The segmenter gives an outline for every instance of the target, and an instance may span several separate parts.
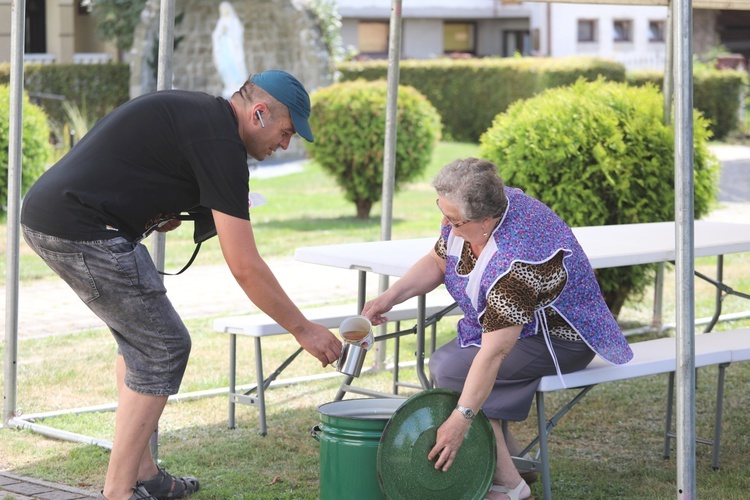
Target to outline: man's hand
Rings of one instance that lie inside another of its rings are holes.
[[[303,334],[296,336],[298,343],[308,352],[320,361],[324,367],[338,360],[341,353],[341,341],[335,336],[325,327],[316,323],[310,323],[310,327],[305,330]]]
[[[159,232],[166,232],[171,231],[175,229],[181,225],[182,221],[177,219],[171,219],[161,223],[157,226],[156,231]]]

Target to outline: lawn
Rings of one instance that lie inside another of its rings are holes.
[[[317,407],[334,399],[340,379],[274,387],[267,392],[268,436],[257,435],[257,410],[239,405],[235,430],[227,428],[227,395],[187,398],[168,405],[159,427],[159,456],[168,471],[199,476],[203,488],[192,499],[316,499],[319,494],[319,445],[309,430],[321,420]],[[675,455],[666,460],[661,457],[667,376],[655,376],[598,386],[556,426],[550,437],[553,497],[558,498],[675,498]],[[289,257],[298,246],[380,239],[379,204],[374,207],[369,221],[356,220],[354,206],[344,200],[335,183],[317,165],[307,164],[303,171],[283,177],[251,180],[251,190],[261,192],[270,202],[252,211],[253,223],[261,252],[266,257]],[[18,401],[25,414],[99,405],[117,401],[112,371],[115,348],[109,333],[101,329],[19,342]],[[108,459],[108,450],[95,446],[50,439],[25,430],[0,429],[0,470],[93,490],[101,489]],[[750,483],[746,470],[750,457],[747,384],[750,379],[750,363],[729,366],[725,389],[721,469],[711,470],[711,447],[698,445],[696,471],[699,497],[746,498]],[[475,145],[442,143],[424,176],[395,195],[392,238],[434,236],[437,219],[430,179],[441,165],[455,158],[478,153]],[[212,317],[186,321],[193,336],[193,351],[181,392],[188,394],[227,386],[227,339],[212,332]],[[112,439],[114,412],[96,411],[44,419],[42,424],[106,440]],[[716,367],[700,368],[696,392],[697,434],[703,438],[712,436]],[[167,268],[180,268],[193,251],[190,225],[167,237]],[[725,257],[725,281],[737,290],[750,290],[750,257],[744,254]],[[619,319],[628,328],[651,323],[651,289],[643,297],[630,300]],[[297,345],[289,338],[277,337],[264,340],[264,358],[269,366],[280,363]],[[36,257],[22,247],[21,279],[54,279]],[[714,292],[709,285],[696,282],[696,317],[709,316],[713,308]],[[325,373],[311,357],[303,354],[287,370],[285,377]],[[371,389],[390,391],[391,373],[382,372],[360,376],[356,383]],[[665,282],[665,316],[669,322],[674,310],[674,274],[668,266]],[[217,264],[221,258],[215,240],[203,247],[195,265]],[[438,346],[454,336],[455,318],[447,318],[438,327]],[[521,438],[532,439],[536,426],[534,417],[512,427]],[[238,367],[238,382],[253,383],[255,367],[243,362]],[[547,397],[548,413],[561,406],[568,390]],[[728,297],[723,304],[727,313],[746,309],[741,299]],[[711,276],[715,266],[713,259],[699,259],[695,267]],[[402,360],[414,350],[413,339],[406,339],[401,349]],[[722,323],[716,329],[750,326],[749,321]],[[240,342],[240,350],[249,360],[251,343]],[[537,499],[542,497],[541,482],[532,486]],[[413,370],[403,369],[401,377],[414,377]],[[386,360],[392,359],[392,346],[387,347]],[[652,334],[629,339],[633,341],[651,338]],[[414,390],[404,389],[402,395],[414,394]]]

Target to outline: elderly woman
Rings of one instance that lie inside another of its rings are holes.
[[[434,352],[429,362],[431,376],[436,386],[455,390],[461,393],[455,410],[438,430],[436,443],[426,458],[435,461],[435,469],[449,470],[476,412],[481,408],[492,424],[497,443],[497,465],[488,499],[522,499],[530,497],[531,491],[513,464],[511,456],[520,452],[520,447],[510,432],[506,441],[499,422],[526,420],[540,376],[567,373],[585,368],[596,354],[613,364],[624,364],[632,358],[632,351],[605,303],[589,262],[570,228],[545,205],[517,189],[505,187],[494,163],[474,158],[457,160],[443,167],[432,183],[438,195],[437,205],[443,216],[441,233],[435,247],[384,293],[365,304],[362,313],[376,325],[386,321],[386,313],[395,305],[415,296],[427,293],[443,283],[465,314],[458,324],[457,338]]]

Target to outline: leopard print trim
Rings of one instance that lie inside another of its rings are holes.
[[[552,259],[540,264],[517,262],[513,263],[508,273],[499,279],[490,292],[487,298],[487,307],[481,319],[483,333],[493,331],[515,325],[522,325],[534,321],[534,310],[543,307],[550,335],[568,341],[583,341],[576,331],[555,309],[548,307],[561,293],[567,281],[567,272],[563,265],[564,251],[559,251]],[[469,274],[476,264],[477,259],[472,252],[469,244],[465,242],[458,266],[458,272],[463,275]],[[443,259],[447,259],[447,248],[444,240],[440,237],[435,246],[435,252]]]

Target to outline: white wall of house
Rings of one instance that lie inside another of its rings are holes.
[[[650,40],[650,24],[655,23],[666,23],[668,8],[656,6],[600,5],[584,4],[569,4],[557,3],[550,5],[550,56],[557,57],[576,55],[590,55],[618,60],[630,68],[647,67],[662,68],[665,50],[665,40]],[[578,20],[593,21],[596,27],[594,39],[590,41],[579,41]],[[616,23],[630,23],[630,40],[617,41],[614,27]]]
[[[665,45],[664,41],[649,41],[649,22],[666,21],[667,8],[635,5],[606,5],[528,2],[512,4],[497,0],[407,0],[402,2],[402,58],[431,58],[443,55],[443,26],[446,21],[470,21],[476,23],[476,56],[511,56],[516,51],[538,56],[560,57],[574,55],[590,55],[618,60],[630,68],[663,68]],[[358,21],[377,21],[388,23],[391,15],[391,0],[338,0],[338,8],[343,20],[341,34],[345,45],[358,46]],[[596,39],[582,42],[578,38],[578,20],[594,21],[596,28]],[[614,22],[629,23],[630,31],[629,41],[614,41]],[[515,38],[514,33],[529,31],[526,39]]]
[[[407,58],[433,58],[443,53],[443,22],[439,19],[423,19],[407,19],[403,20],[402,33],[402,57]]]

